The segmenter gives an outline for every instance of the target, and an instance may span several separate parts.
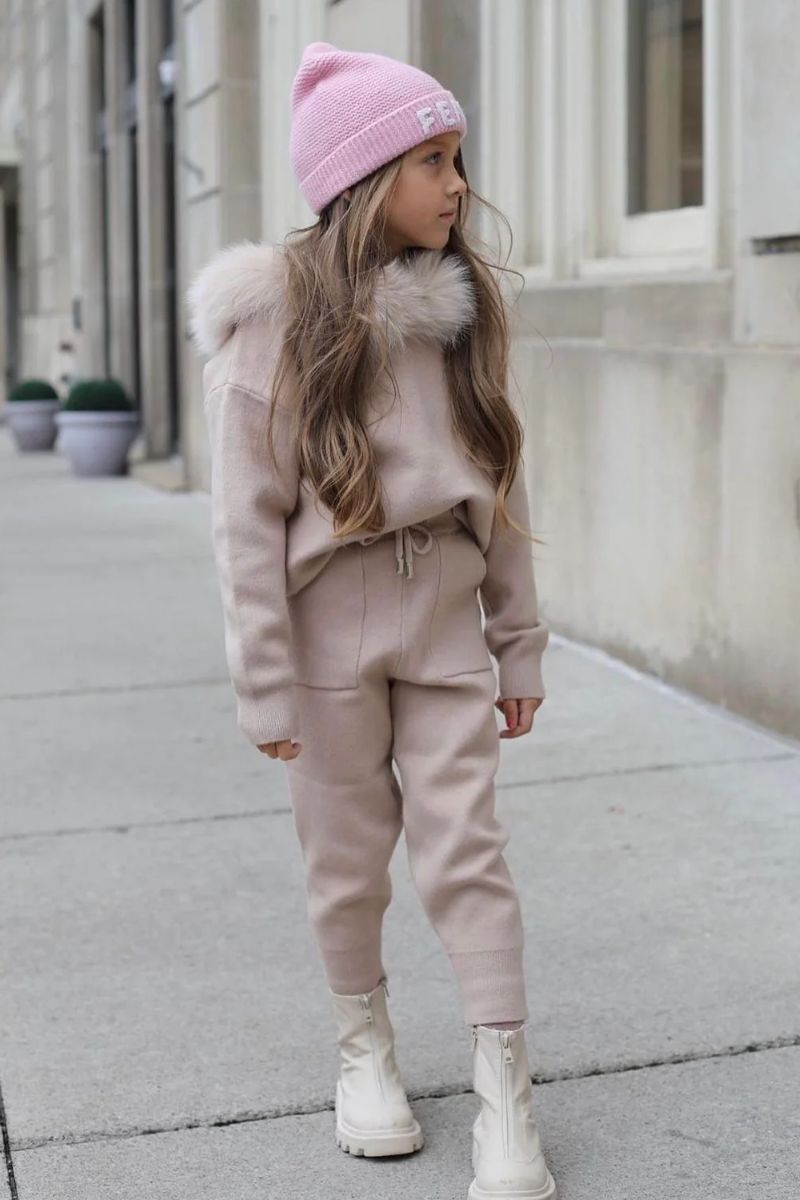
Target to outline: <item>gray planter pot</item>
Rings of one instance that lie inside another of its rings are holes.
[[[24,452],[52,450],[58,434],[55,418],[60,405],[59,399],[46,398],[39,400],[7,400],[6,407],[8,422],[18,449]]]
[[[59,433],[59,447],[69,458],[76,475],[85,476],[121,475],[127,473],[127,454],[139,431],[139,417],[135,412],[113,411],[61,411],[55,417]]]

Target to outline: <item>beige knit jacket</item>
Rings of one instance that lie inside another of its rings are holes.
[[[285,397],[275,410],[274,433],[279,469],[272,468],[264,436],[286,307],[281,244],[239,242],[220,250],[193,280],[187,296],[191,336],[206,361],[203,371],[204,406],[211,451],[211,532],[223,608],[226,658],[238,706],[238,727],[253,745],[299,736],[295,667],[289,599],[311,580],[343,542],[333,540],[330,513],[299,474]],[[530,541],[512,529],[500,534],[495,522],[495,488],[469,459],[452,429],[443,353],[448,342],[462,334],[475,318],[475,300],[465,261],[433,250],[421,252],[410,264],[393,259],[382,271],[375,293],[375,311],[387,334],[400,397],[378,380],[366,406],[366,421],[381,481],[388,533],[457,507],[485,557],[487,570],[479,591],[486,644],[497,665],[501,698],[544,697],[541,663],[549,629],[539,615]],[[507,500],[510,512],[524,528],[531,527],[524,471],[519,468]]]

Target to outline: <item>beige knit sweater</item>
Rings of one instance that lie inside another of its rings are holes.
[[[203,371],[204,405],[211,449],[212,538],[223,607],[226,657],[238,705],[238,727],[254,745],[298,736],[290,615],[287,600],[320,571],[341,542],[333,542],[330,514],[299,475],[285,398],[275,411],[274,430],[279,470],[271,468],[265,435],[285,304],[280,246],[243,241],[221,250],[196,276],[188,292],[190,330],[197,349],[208,359]],[[451,427],[442,347],[476,316],[474,296],[464,261],[432,249],[421,253],[410,265],[392,260],[382,273],[375,295],[376,312],[388,334],[400,396],[393,402],[390,388],[377,386],[369,402],[367,422],[382,483],[387,533],[457,506],[486,558],[487,570],[479,591],[487,646],[497,664],[501,698],[544,697],[541,664],[549,629],[539,616],[530,542],[512,529],[502,534],[495,528],[495,489],[464,452]],[[520,467],[507,500],[516,522],[529,529],[529,509],[524,474]]]

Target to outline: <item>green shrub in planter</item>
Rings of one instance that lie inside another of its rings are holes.
[[[59,400],[58,391],[47,381],[34,378],[19,380],[11,389],[8,395],[8,400],[14,401],[23,400]]]
[[[57,428],[55,417],[60,405],[58,392],[48,381],[36,378],[21,379],[11,388],[7,396],[6,411],[9,427],[19,450],[28,452],[33,451],[52,450],[57,437]]]
[[[109,412],[121,411],[132,412],[133,407],[122,384],[114,379],[87,379],[75,382],[62,406],[62,411]]]
[[[127,470],[127,453],[138,432],[139,417],[120,382],[112,378],[82,379],[73,385],[56,418],[60,433],[60,445],[71,461],[75,473],[79,475],[106,475],[125,474]]]

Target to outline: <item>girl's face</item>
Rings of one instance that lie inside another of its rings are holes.
[[[455,163],[461,140],[458,132],[452,131],[436,136],[410,149],[404,156],[401,170],[390,205],[385,235],[393,258],[407,246],[441,249],[446,245],[458,208],[459,199],[467,190],[467,183],[458,173]]]

